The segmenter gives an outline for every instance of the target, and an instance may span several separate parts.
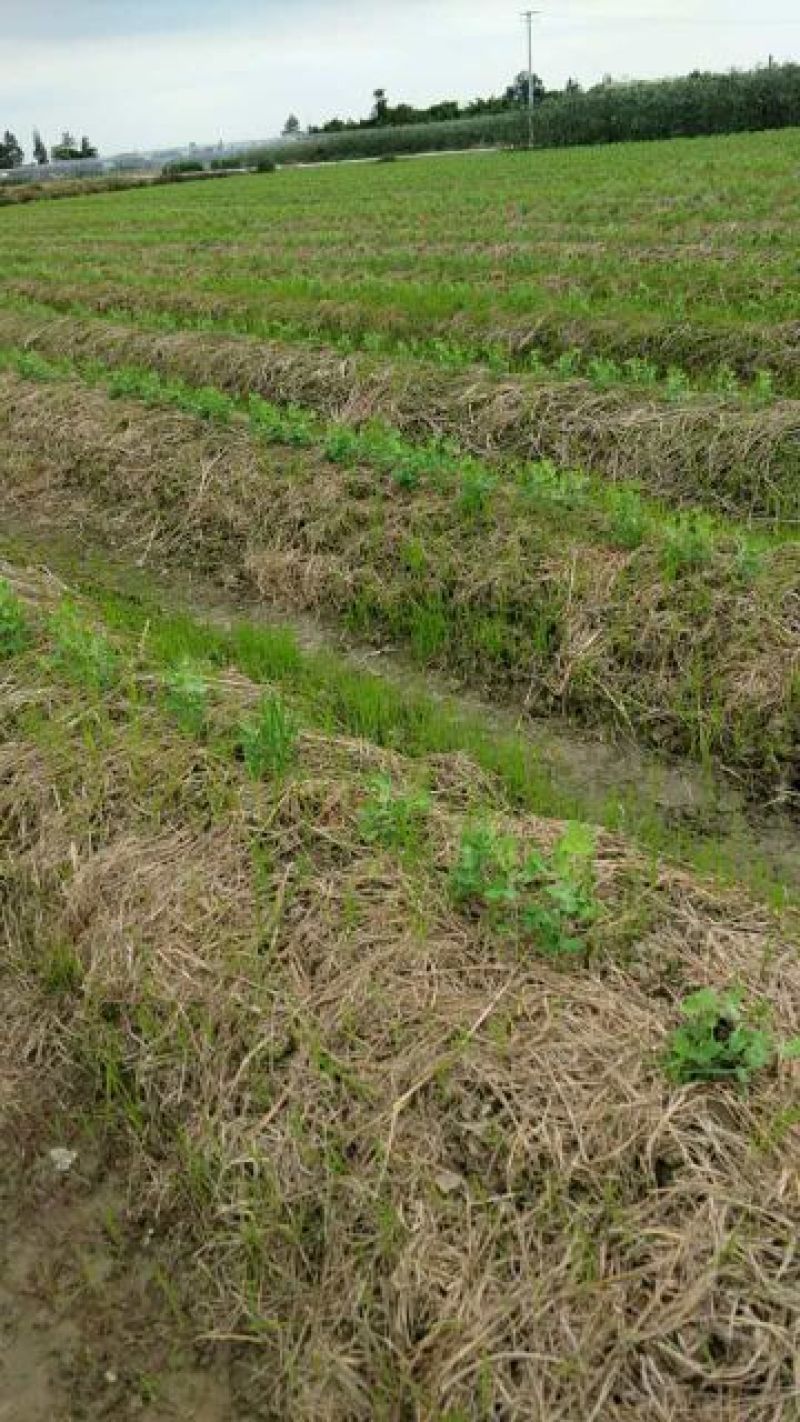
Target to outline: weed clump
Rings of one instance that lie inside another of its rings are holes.
[[[546,957],[558,957],[583,953],[587,944],[576,934],[594,921],[599,910],[594,891],[592,864],[595,845],[594,835],[588,827],[578,824],[569,825],[550,856],[536,850],[525,852],[515,836],[499,833],[492,825],[480,823],[467,828],[462,835],[458,858],[450,876],[454,900],[467,911],[488,913],[490,922],[503,931],[531,944]]]
[[[166,706],[185,733],[199,739],[204,736],[207,728],[209,701],[208,686],[202,677],[192,666],[190,662],[186,661],[169,674],[166,680]]]
[[[364,841],[378,843],[388,848],[395,848],[408,851],[419,846],[430,805],[430,796],[426,791],[418,790],[403,794],[397,791],[390,776],[378,775],[369,782],[369,793],[359,815],[359,829]]]
[[[0,579],[0,661],[12,657],[24,651],[29,642],[30,635],[26,617],[22,605],[5,580]]]
[[[279,697],[270,693],[262,699],[254,717],[242,723],[239,734],[240,752],[249,775],[254,779],[261,779],[270,774],[277,775],[284,774],[296,757],[299,728],[294,718]]]
[[[688,996],[681,1003],[682,1023],[673,1032],[669,1040],[665,1061],[667,1076],[678,1084],[706,1081],[734,1081],[746,1087],[754,1075],[772,1063],[778,1055],[789,1057],[800,1056],[800,1037],[783,1044],[777,1044],[766,1020],[744,1006],[742,992],[736,988],[721,993],[708,986]]]

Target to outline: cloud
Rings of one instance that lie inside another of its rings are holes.
[[[273,0],[264,0],[255,5],[247,0],[228,0],[225,4],[211,3],[207,0],[2,0],[2,31],[5,39],[38,41],[45,44],[55,40],[74,44],[97,38],[125,39],[138,35],[189,33],[199,27],[222,30],[243,22],[255,11],[267,14],[280,8]]]

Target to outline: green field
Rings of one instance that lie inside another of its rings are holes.
[[[279,339],[322,338],[390,354],[426,354],[446,367],[480,357],[493,365],[538,369],[536,354],[549,365],[572,351],[581,374],[599,357],[622,363],[615,383],[636,385],[638,372],[623,365],[629,359],[650,361],[644,380],[666,381],[668,368],[681,369],[691,387],[730,383],[719,367],[731,367],[746,389],[760,368],[773,372],[776,387],[796,392],[800,373],[792,325],[797,322],[796,261],[798,131],[538,154],[496,154],[258,177],[230,182],[101,197],[95,204],[39,205],[3,213],[5,291],[115,313],[181,330],[205,325]]]
[[[9,1294],[12,1382],[31,1354],[47,1388],[25,1392],[25,1417],[191,1417],[238,1419],[503,1419],[772,1419],[800,1416],[796,1371],[800,832],[800,368],[797,239],[800,132],[557,152],[485,154],[273,174],[5,207],[0,212],[0,950],[3,1036],[0,1090],[12,1186],[0,1200],[0,1248],[33,1261]],[[41,1165],[53,1145],[77,1152],[63,1177]],[[30,1305],[33,1272],[52,1343],[43,1344]],[[0,1415],[12,1387],[0,1368]]]

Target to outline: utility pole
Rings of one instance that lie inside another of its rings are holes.
[[[533,69],[533,18],[542,12],[535,10],[528,10],[522,13],[527,25],[528,55],[528,148],[533,149],[534,123],[534,92]]]

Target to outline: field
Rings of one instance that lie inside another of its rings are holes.
[[[800,1418],[798,1223],[800,1003],[800,313],[797,300],[798,130],[560,152],[486,154],[274,174],[9,206],[0,211],[0,1065],[6,1176],[0,1196],[0,1416],[14,1422],[116,1418],[599,1422]]]

